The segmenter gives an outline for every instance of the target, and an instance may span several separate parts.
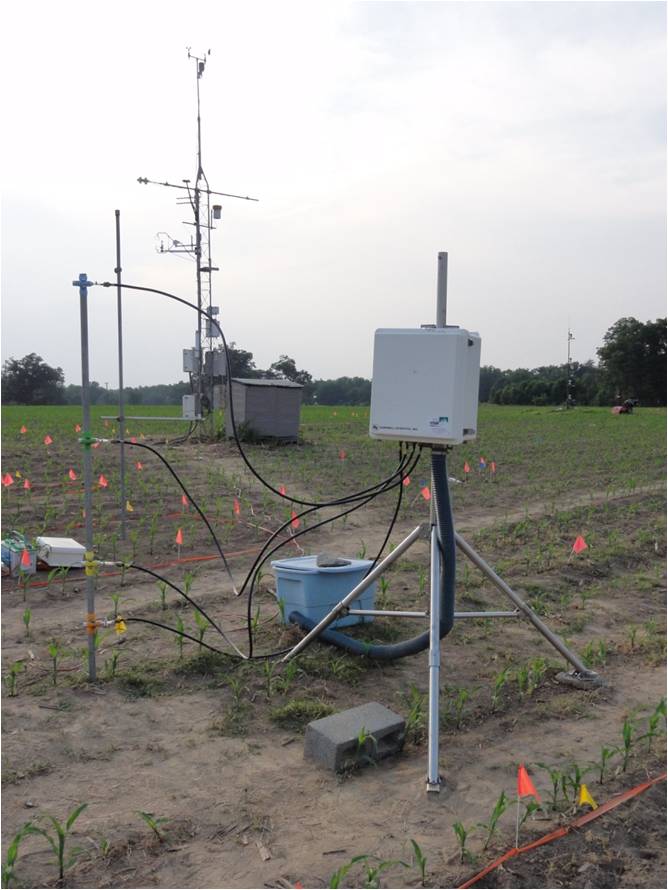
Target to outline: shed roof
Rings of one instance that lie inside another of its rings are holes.
[[[288,380],[269,378],[232,378],[232,382],[248,386],[280,387],[285,388],[303,388],[302,385]]]

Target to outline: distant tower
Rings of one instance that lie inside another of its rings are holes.
[[[575,407],[575,401],[573,393],[573,381],[571,367],[571,341],[575,339],[569,327],[568,332],[567,372],[567,383],[566,408],[569,409]]]

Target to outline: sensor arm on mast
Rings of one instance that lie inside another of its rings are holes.
[[[252,197],[220,192],[212,190],[208,188],[200,188],[199,191],[204,194],[216,195],[250,201],[259,202],[259,199]],[[189,185],[184,185],[174,184],[167,181],[161,182],[150,180],[145,177],[138,177],[137,182],[141,184],[153,184],[190,191]]]

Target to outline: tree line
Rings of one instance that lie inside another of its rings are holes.
[[[602,346],[597,349],[598,366],[591,360],[584,363],[572,362],[570,368],[570,395],[578,405],[612,405],[634,397],[647,406],[666,405],[666,318],[643,323],[632,317],[618,319],[604,335]],[[303,403],[330,405],[369,405],[372,381],[360,377],[342,377],[334,379],[314,379],[307,371],[298,369],[294,359],[284,354],[267,369],[257,368],[251,352],[231,343],[228,352],[232,377],[286,379],[303,385]],[[482,366],[480,374],[479,401],[499,404],[548,405],[565,404],[568,394],[568,366],[564,364],[527,369],[504,370],[491,366]],[[9,358],[2,367],[2,394],[4,403],[31,404],[80,404],[82,387],[73,384],[65,385],[63,369],[50,367],[38,355],[33,353],[19,360]],[[125,402],[130,405],[179,405],[183,396],[191,391],[189,382],[124,388]],[[118,391],[91,382],[91,404],[118,405]]]

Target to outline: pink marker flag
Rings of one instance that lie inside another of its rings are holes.
[[[71,467],[68,474],[70,480],[72,481],[76,481],[77,477],[77,475],[74,470]]]
[[[22,567],[31,567],[31,558],[28,550],[24,548],[22,552],[21,559],[20,563]]]
[[[135,438],[134,436],[130,438],[131,445],[132,444],[136,444],[137,442],[136,436]]]
[[[280,485],[278,490],[280,495],[283,496],[287,495],[286,494],[286,489],[284,485]]]
[[[406,487],[409,485],[410,485],[410,476],[406,476],[402,481],[402,485]]]
[[[464,473],[466,474],[470,473],[470,467],[468,463],[468,462],[465,461],[464,464]]]
[[[26,478],[24,481],[23,486],[24,490],[30,490],[32,486],[31,485],[30,481]]]
[[[176,543],[179,547],[183,545],[183,537],[182,528],[178,528],[175,540]]]
[[[493,461],[492,460],[490,467],[491,467],[491,471],[493,474],[496,473],[496,463]]]
[[[82,429],[81,425],[77,423],[75,426],[75,432],[79,433],[80,431],[81,433]]]
[[[8,471],[2,478],[2,484],[6,487],[8,487],[14,484],[14,480],[10,473]]]
[[[299,528],[300,525],[300,521],[294,509],[291,513],[291,527],[295,529]]]
[[[43,443],[44,441],[44,445],[48,446],[52,444],[54,442],[48,433],[44,438]]]
[[[27,427],[24,425],[22,425],[20,429],[20,433],[23,434],[27,433]]]
[[[588,546],[585,541],[583,537],[579,535],[576,539],[572,546],[572,551],[578,554],[588,548]]]
[[[233,511],[236,516],[240,516],[240,505],[239,501],[235,496],[233,503]]]
[[[421,490],[421,494],[423,498],[428,502],[431,498],[431,494],[430,490],[428,486],[424,486]]]
[[[138,460],[135,464],[136,470],[140,471],[143,470],[143,466],[141,462],[139,461]]]
[[[345,450],[341,449],[339,451],[339,459],[343,461],[344,460],[346,459],[346,454]]]
[[[108,481],[104,475],[100,474],[98,481],[99,486],[103,488],[109,487],[108,486]]]

